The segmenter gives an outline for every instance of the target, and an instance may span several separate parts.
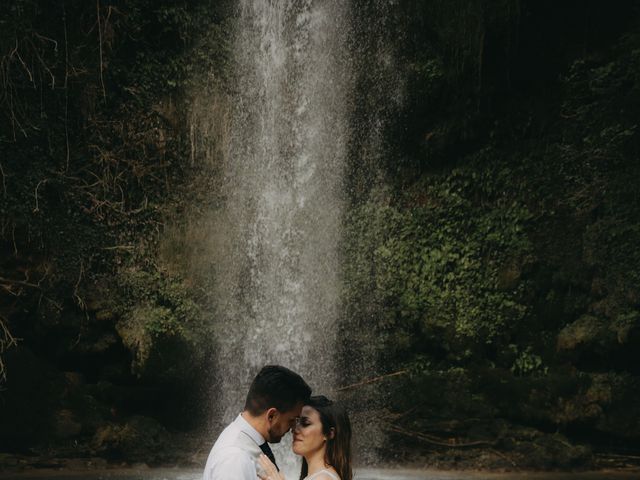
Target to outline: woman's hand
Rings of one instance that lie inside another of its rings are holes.
[[[260,466],[262,467],[263,473],[257,476],[262,480],[286,480],[284,476],[278,471],[276,467],[269,459],[266,455],[260,453],[259,460]]]

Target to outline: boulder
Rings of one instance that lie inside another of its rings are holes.
[[[566,469],[578,467],[584,468],[589,465],[592,459],[592,452],[590,448],[586,446],[573,444],[563,435],[557,433],[550,435],[540,435],[532,442],[527,441],[522,443],[518,446],[517,450],[520,455],[517,462],[520,467],[539,469],[547,469],[551,468]]]
[[[132,416],[124,424],[108,424],[98,429],[93,438],[93,446],[97,452],[114,458],[127,460],[133,462],[156,463],[165,459],[170,437],[162,425],[152,418],[140,416]]]
[[[88,335],[75,345],[74,351],[79,354],[84,355],[101,354],[106,352],[119,343],[119,337],[113,332],[100,333],[98,332],[92,332],[92,334]]]
[[[64,440],[78,436],[82,430],[82,426],[72,411],[67,409],[61,409],[54,414],[53,419],[53,432],[56,439]]]
[[[618,315],[608,328],[613,334],[616,340],[619,345],[629,345],[635,348],[640,346],[640,313],[636,312],[632,312],[630,313]]]
[[[612,368],[618,371],[628,371],[635,374],[640,373],[640,313],[636,312],[621,313],[611,319],[589,315],[584,315],[561,330],[557,337],[556,348],[561,357],[568,359],[584,370],[600,370],[604,368]]]
[[[640,380],[637,376],[625,373],[614,373],[598,374],[597,388],[603,390],[608,397],[607,402],[603,406],[603,414],[597,419],[596,428],[600,433],[610,437],[616,437],[635,442],[640,442],[640,403],[638,399],[640,395]]]
[[[130,351],[132,356],[131,373],[146,382],[158,385],[165,384],[186,383],[189,376],[197,374],[193,366],[203,359],[203,352],[194,340],[194,332],[190,332],[178,318],[175,312],[168,308],[157,306],[140,306],[131,311],[116,324],[116,329],[124,347]]]
[[[556,345],[558,351],[574,351],[586,348],[590,348],[597,344],[603,337],[606,330],[606,326],[603,321],[596,317],[588,315],[582,315],[579,319],[562,329],[558,335]]]
[[[5,448],[11,451],[20,451],[50,437],[53,432],[55,413],[62,407],[61,400],[67,386],[67,381],[64,375],[49,364],[37,356],[30,350],[22,346],[18,346],[7,351],[4,359],[8,374],[4,391],[0,391],[0,448]]]

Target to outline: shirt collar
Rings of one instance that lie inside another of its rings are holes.
[[[264,437],[251,425],[247,421],[247,420],[243,418],[241,414],[239,414],[235,421],[239,427],[241,431],[242,431],[255,441],[258,446],[262,445],[265,441]]]

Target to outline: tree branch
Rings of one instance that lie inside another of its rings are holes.
[[[408,373],[408,370],[402,370],[396,372],[375,377],[356,383],[341,387],[336,390],[338,392],[343,391],[377,382],[387,378],[404,375]]]
[[[0,164],[0,174],[2,175],[2,179],[3,193],[6,198],[7,193],[6,182],[6,175],[4,171],[1,162]]]
[[[38,289],[42,288],[37,284],[32,283],[24,281],[8,279],[3,277],[0,277],[0,283],[6,285],[13,285],[26,287]]]
[[[6,319],[0,315],[0,380],[6,381],[6,371],[2,356],[3,353],[9,348],[13,346],[17,345],[17,340],[10,332],[6,324]]]
[[[480,446],[486,446],[491,447],[495,446],[496,441],[482,441],[466,442],[460,443],[456,441],[451,442],[447,442],[437,437],[421,433],[403,429],[394,425],[389,425],[387,429],[392,432],[397,433],[420,440],[435,446],[450,448],[466,448]]]

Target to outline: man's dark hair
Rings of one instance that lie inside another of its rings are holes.
[[[311,389],[300,375],[284,367],[276,365],[267,365],[261,369],[254,379],[249,389],[246,400],[244,409],[254,416],[257,416],[263,413],[268,409],[273,407],[282,413],[289,411],[298,403],[308,401],[311,393]]]

